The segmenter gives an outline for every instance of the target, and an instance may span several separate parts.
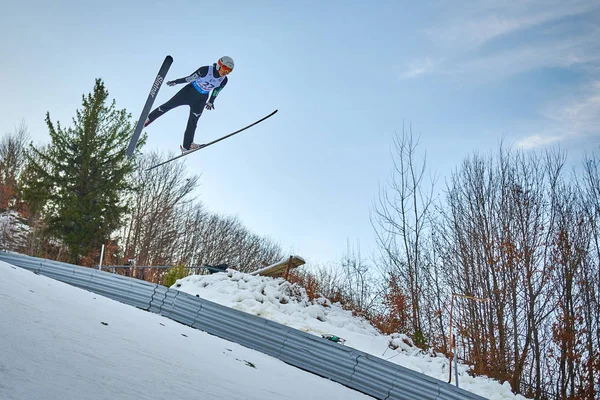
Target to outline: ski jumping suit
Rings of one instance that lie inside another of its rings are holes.
[[[169,100],[151,112],[148,117],[149,124],[162,115],[172,109],[182,105],[190,105],[190,112],[186,129],[184,134],[183,145],[188,150],[193,141],[198,120],[202,113],[207,102],[214,105],[214,101],[220,91],[224,88],[228,81],[227,76],[220,76],[216,68],[216,64],[212,64],[214,65],[201,67],[188,77],[177,79],[172,82],[178,84],[189,83],[184,87]]]

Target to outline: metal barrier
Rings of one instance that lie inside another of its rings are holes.
[[[142,309],[153,312],[194,328],[272,356],[294,366],[339,383],[378,399],[419,400],[456,400],[467,399],[480,400],[484,398],[441,381],[347,346],[340,345],[323,338],[259,317],[217,304],[195,296],[159,285],[94,269],[7,252],[0,252],[0,260],[31,271]]]

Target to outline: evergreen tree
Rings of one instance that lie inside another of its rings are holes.
[[[98,249],[120,225],[127,210],[124,199],[131,188],[126,178],[133,168],[126,158],[125,152],[131,131],[130,115],[124,110],[117,110],[115,101],[107,105],[108,93],[101,79],[97,79],[92,93],[83,96],[81,109],[77,110],[72,127],[64,129],[58,121],[55,126],[47,112],[46,120],[52,143],[43,149],[32,146],[32,154],[29,159],[29,170],[25,196],[33,200],[42,201],[44,217],[50,233],[64,242],[68,249],[70,262],[77,263],[80,257]]]

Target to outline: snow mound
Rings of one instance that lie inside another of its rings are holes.
[[[350,311],[345,310],[338,304],[332,304],[329,300],[322,298],[311,301],[306,293],[305,289],[295,284],[290,283],[281,278],[275,279],[268,277],[250,275],[229,269],[226,273],[218,273],[210,275],[193,275],[177,281],[172,287],[179,290],[244,312],[263,317],[294,328],[319,335],[333,333],[343,337],[341,331],[357,333],[370,336],[379,336],[378,331],[364,319],[354,317]]]
[[[443,381],[448,381],[449,369],[449,361],[445,356],[424,351],[415,346],[412,340],[404,334],[383,335],[365,319],[355,316],[349,311],[345,310],[337,303],[332,303],[327,299],[321,298],[311,301],[304,288],[281,279],[247,274],[232,270],[226,272],[209,275],[193,275],[179,280],[171,287],[186,293],[251,314],[258,316],[316,335],[333,334],[346,340],[346,345]],[[512,399],[525,400],[524,396],[512,394],[509,384],[503,384],[485,377],[471,377],[467,372],[469,366],[458,364],[459,387],[492,400]]]

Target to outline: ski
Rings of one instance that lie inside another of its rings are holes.
[[[148,171],[190,154],[214,144],[252,127],[274,115],[279,110],[276,110],[268,115],[234,132],[228,134],[212,141],[208,143],[202,145],[199,148],[191,150],[179,155],[148,168],[147,171]]]
[[[169,54],[164,60],[162,65],[154,81],[147,99],[128,146],[126,154],[128,158],[132,156],[144,126],[144,124],[150,112],[156,97],[169,69],[173,62],[173,59]]]

